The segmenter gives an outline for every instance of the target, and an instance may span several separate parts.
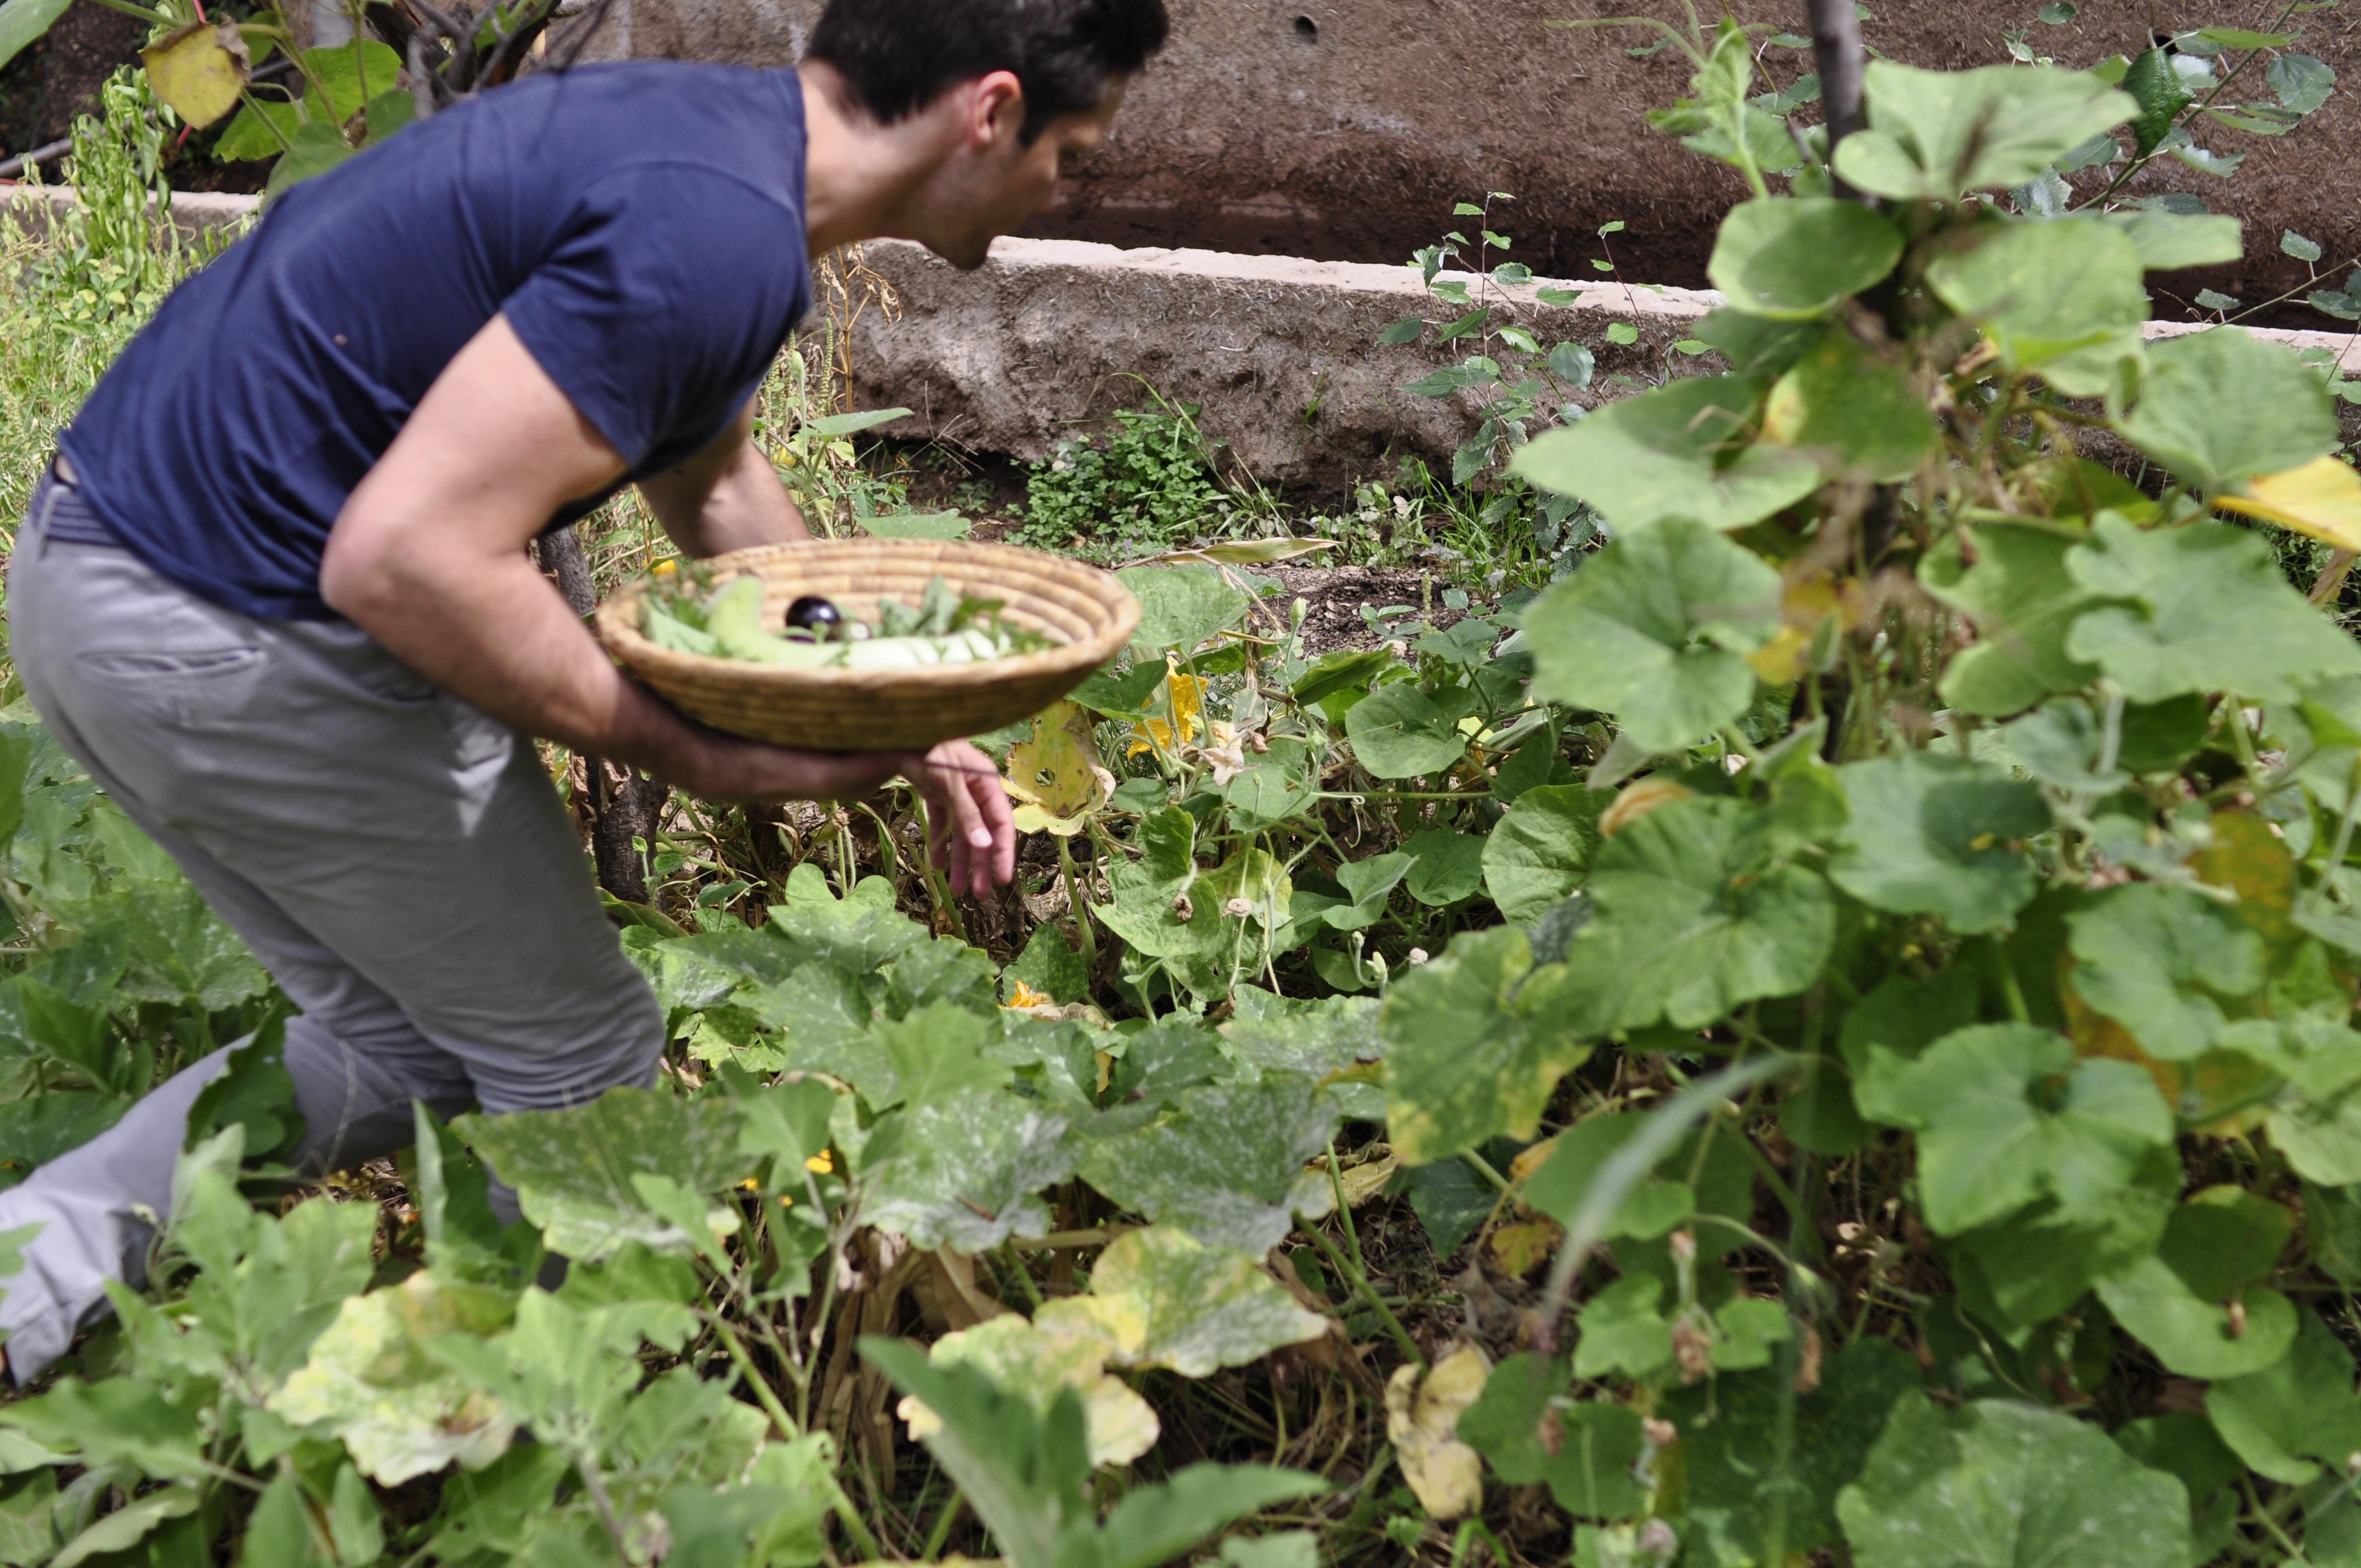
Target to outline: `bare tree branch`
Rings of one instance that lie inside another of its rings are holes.
[[[1859,201],[1860,194],[1833,174],[1835,153],[1839,141],[1863,126],[1862,105],[1863,49],[1854,0],[1807,0],[1809,24],[1819,78],[1828,134],[1828,156],[1837,194]]]

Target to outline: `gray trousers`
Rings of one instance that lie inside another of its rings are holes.
[[[529,740],[424,681],[349,622],[262,622],[221,609],[172,583],[111,543],[77,489],[50,477],[38,489],[8,567],[8,634],[18,674],[55,736],[137,825],[160,843],[302,1011],[288,1025],[285,1057],[307,1129],[298,1168],[323,1173],[389,1153],[411,1142],[413,1098],[447,1116],[472,1106],[500,1113],[579,1104],[614,1085],[650,1083],[664,1040],[661,1010],[602,913],[578,839]],[[19,1273],[0,1282],[0,1335],[15,1378],[28,1378],[64,1351],[77,1328],[106,1310],[103,1280],[142,1284],[153,1218],[165,1215],[190,1102],[222,1064],[219,1053],[186,1069],[135,1105],[113,1129],[0,1194],[0,1233],[38,1223]]]

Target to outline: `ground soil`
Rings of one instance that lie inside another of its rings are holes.
[[[1675,50],[1630,55],[1650,35],[1630,28],[1551,32],[1544,23],[1644,12],[1675,17],[1677,7],[1599,0],[1172,0],[1174,42],[1134,86],[1114,136],[1028,232],[1130,246],[1191,247],[1335,260],[1397,262],[1454,225],[1455,202],[1506,190],[1492,224],[1514,237],[1517,256],[1545,275],[1591,277],[1593,260],[1612,260],[1633,279],[1687,287],[1701,284],[1719,214],[1745,192],[1736,177],[1647,128],[1642,115],[1684,92],[1689,67]],[[2278,234],[2290,228],[2323,244],[2334,277],[2361,253],[2361,211],[2350,200],[2350,147],[2361,135],[2361,10],[2305,14],[2300,45],[2335,68],[2346,85],[2292,136],[2268,140],[2208,124],[2202,137],[2217,151],[2246,153],[2246,163],[2226,182],[2164,159],[2142,177],[2141,192],[2191,193],[2246,220],[2248,258],[2239,266],[2155,279],[2158,314],[2193,318],[2196,291],[2210,287],[2255,303],[2306,283],[2303,265],[2279,252]],[[1912,0],[1877,7],[1864,32],[1872,48],[1904,63],[1950,69],[2004,60],[2004,31],[2076,68],[2143,45],[2150,28],[2268,24],[2281,7],[2212,0],[2087,0],[2065,27],[2033,24],[2031,0],[1996,9],[1982,0]],[[740,0],[618,0],[593,54],[673,54],[775,66],[794,59],[821,0],[785,0],[750,11]],[[139,23],[84,3],[0,76],[0,149],[17,150],[60,136],[109,69],[134,57]],[[185,188],[251,189],[261,168],[205,163],[175,173]],[[1781,85],[1811,66],[1807,53],[1767,47],[1762,57]],[[1748,19],[1797,27],[1802,6],[1779,0],[1740,7]],[[2257,325],[2329,325],[2299,305],[2255,317]],[[1628,225],[1608,241],[1595,232],[1609,219]]]

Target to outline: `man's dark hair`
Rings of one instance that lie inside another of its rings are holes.
[[[959,83],[1005,69],[1016,75],[1025,93],[1026,117],[1019,136],[1028,145],[1056,118],[1097,108],[1112,78],[1135,73],[1166,41],[1170,24],[1163,0],[831,0],[811,34],[805,57],[829,64],[846,79],[858,107],[884,125],[906,119]]]

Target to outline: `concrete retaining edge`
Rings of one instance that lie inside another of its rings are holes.
[[[1428,400],[1398,389],[1455,356],[1427,345],[1382,345],[1381,333],[1404,316],[1443,314],[1413,269],[1182,249],[1128,249],[1076,241],[1001,239],[982,269],[963,273],[906,241],[868,245],[863,260],[888,291],[852,323],[856,402],[915,411],[885,432],[1031,460],[1046,456],[1060,441],[1118,408],[1152,405],[1151,391],[1201,406],[1201,425],[1254,475],[1268,481],[1332,486],[1378,475],[1400,455],[1445,459],[1473,426],[1474,394]],[[1721,302],[1718,293],[1609,282],[1540,280],[1495,290],[1544,342],[1574,338],[1593,346],[1600,388],[1658,372],[1696,320]],[[182,192],[171,202],[174,223],[190,236],[232,230],[254,217],[258,197]],[[2347,375],[2361,375],[2361,334],[2258,329],[2258,337],[2332,354]],[[71,203],[70,188],[0,187],[12,209]],[[1569,306],[1543,306],[1534,296],[1540,287],[1568,288],[1579,297]],[[2145,329],[2152,340],[2202,329],[2204,323],[2155,322]],[[1637,343],[1609,344],[1605,328],[1620,321],[1638,328]]]

